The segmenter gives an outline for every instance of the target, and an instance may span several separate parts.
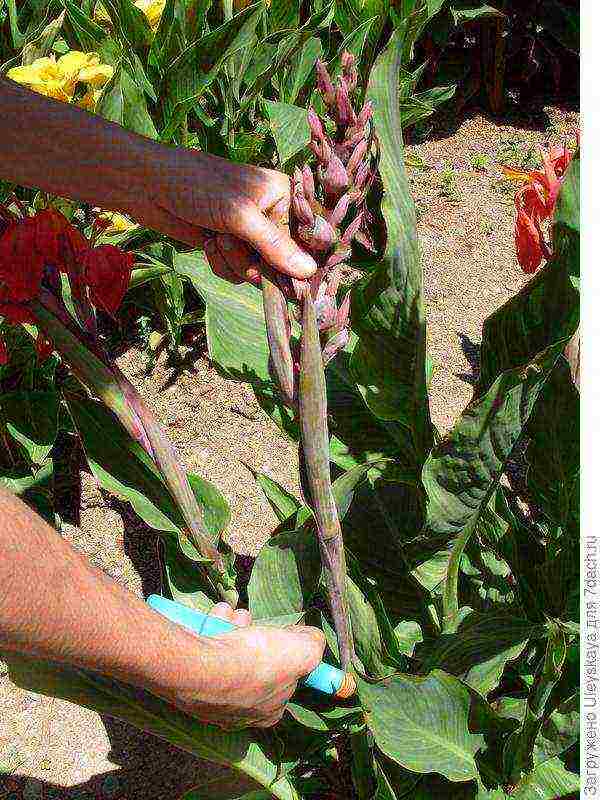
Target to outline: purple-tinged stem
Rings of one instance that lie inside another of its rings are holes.
[[[285,296],[277,282],[277,278],[269,276],[264,269],[261,282],[264,312],[271,362],[284,402],[293,409],[297,404],[294,374],[294,366],[290,339],[291,329]]]
[[[346,566],[342,532],[331,483],[327,418],[326,386],[319,334],[313,301],[308,291],[305,291],[303,302],[303,328],[300,354],[299,401],[299,416],[303,461],[306,471],[306,481],[310,494],[309,501],[314,514],[329,603],[337,638],[342,669],[347,670],[352,666],[354,651],[346,598]]]

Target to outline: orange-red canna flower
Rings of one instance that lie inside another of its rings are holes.
[[[536,272],[543,258],[551,258],[551,252],[545,240],[542,228],[542,222],[550,218],[553,214],[564,175],[573,155],[566,146],[549,148],[548,152],[540,148],[543,171],[537,170],[526,171],[503,167],[504,175],[513,180],[523,181],[525,185],[515,194],[516,219],[515,226],[515,240],[518,262],[526,273]]]
[[[97,307],[101,308],[109,314],[114,316],[119,307],[128,288],[134,261],[133,254],[124,252],[115,246],[107,244],[88,249],[82,254],[81,261],[84,280],[89,288],[91,301]]]

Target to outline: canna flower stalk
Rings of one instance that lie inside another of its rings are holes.
[[[30,217],[18,218],[7,209],[0,209],[0,313],[9,324],[30,323],[38,327],[38,354],[42,357],[55,349],[70,367],[75,377],[113,412],[127,431],[154,461],[185,523],[185,532],[204,559],[203,564],[211,588],[228,602],[237,605],[237,593],[223,556],[216,547],[204,523],[202,513],[173,447],[136,390],[102,350],[96,334],[96,308],[112,315],[116,313],[128,288],[134,257],[111,245],[94,246],[55,209],[47,208]],[[60,271],[68,276],[77,319],[70,315],[62,299]],[[6,345],[0,346],[0,361],[7,358]]]
[[[331,486],[324,367],[348,343],[349,292],[338,305],[337,297],[341,279],[355,240],[371,251],[375,250],[369,228],[371,219],[366,207],[366,198],[375,178],[371,163],[372,136],[370,122],[373,111],[369,102],[356,113],[351,98],[358,82],[355,57],[345,51],[341,60],[342,72],[335,84],[324,63],[316,61],[317,87],[333,125],[326,125],[311,107],[307,113],[311,135],[310,148],[315,161],[296,170],[292,179],[291,212],[291,230],[298,243],[312,254],[319,268],[307,285],[296,281],[281,286],[269,277],[262,281],[263,299],[272,366],[278,380],[283,401],[298,412],[301,435],[301,459],[310,495],[307,499],[313,510],[330,607],[338,641],[342,667],[347,670],[352,666],[354,651],[345,594],[346,566],[341,528]],[[301,304],[302,339],[299,354],[292,349],[286,296]],[[333,135],[326,133],[334,127]]]

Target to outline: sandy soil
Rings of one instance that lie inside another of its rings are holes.
[[[431,389],[432,417],[440,429],[447,430],[470,398],[483,320],[526,282],[514,256],[512,190],[500,178],[498,158],[512,154],[512,161],[524,158],[533,145],[572,137],[579,121],[575,111],[542,106],[526,118],[491,121],[476,111],[457,123],[439,118],[421,133],[426,141],[407,146],[410,177],[419,215],[419,232],[423,253],[429,351],[435,369]],[[0,663],[0,798],[121,798],[125,800],[174,800],[215,769],[125,725],[60,701],[22,692],[10,684]],[[226,381],[217,374],[202,352],[192,353],[185,371],[175,375],[161,356],[151,375],[145,375],[145,357],[134,348],[119,358],[120,366],[143,393],[176,444],[186,467],[215,482],[232,506],[232,519],[228,536],[238,553],[256,553],[276,521],[244,464],[272,475],[291,491],[298,492],[295,446],[284,438],[257,405],[249,389]],[[80,527],[65,524],[64,535],[91,561],[134,592],[148,594],[159,586],[155,566],[156,537],[126,507],[101,493],[90,476],[82,472]]]

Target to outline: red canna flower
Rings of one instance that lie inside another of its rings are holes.
[[[515,239],[518,262],[526,273],[536,272],[543,258],[551,258],[551,252],[545,241],[541,223],[552,217],[565,172],[572,158],[572,153],[565,146],[551,148],[547,151],[540,148],[543,171],[537,170],[526,171],[503,167],[505,177],[525,182],[525,186],[515,194],[515,205],[517,212],[515,226]]]
[[[130,253],[125,253],[115,246],[107,244],[92,248],[88,248],[81,256],[81,264],[85,283],[89,288],[91,301],[97,307],[101,308],[113,317],[119,307],[128,288],[135,256]]]
[[[26,303],[37,297],[40,289],[44,263],[44,258],[38,249],[36,241],[37,233],[34,218],[27,218],[13,223],[6,228],[0,239],[0,302],[17,304]]]

